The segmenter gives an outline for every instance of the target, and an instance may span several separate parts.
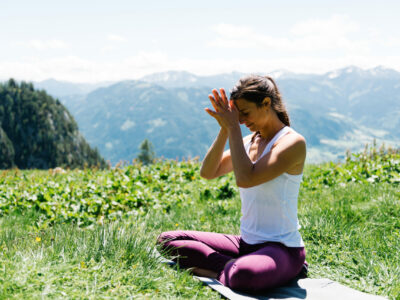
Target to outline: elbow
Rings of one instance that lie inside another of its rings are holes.
[[[243,188],[248,188],[252,187],[252,186],[249,181],[244,179],[240,179],[236,178],[236,183],[238,187]]]
[[[254,186],[254,184],[252,181],[252,172],[254,167],[254,163],[251,168],[252,169],[247,172],[239,173],[240,174],[235,174],[236,182],[237,186],[241,188],[249,188]]]
[[[204,178],[205,179],[209,180],[214,178],[212,175],[211,177],[209,173],[208,175],[202,168],[200,171],[200,177]]]
[[[212,179],[210,177],[205,174],[201,173],[200,172],[200,177],[204,179],[208,179],[206,180]]]

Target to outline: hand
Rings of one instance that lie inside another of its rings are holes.
[[[225,91],[222,87],[220,90],[221,96],[219,95],[217,90],[215,89],[212,90],[212,95],[209,95],[209,98],[213,107],[214,107],[215,111],[205,107],[205,111],[217,120],[222,129],[228,130],[233,127],[239,125],[239,114],[237,109],[233,102],[234,101],[228,101]]]

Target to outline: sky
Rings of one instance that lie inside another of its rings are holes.
[[[38,0],[34,1],[0,0],[0,80],[11,78],[28,81],[39,81],[51,78],[74,82],[97,82],[136,79],[149,74],[171,70],[183,70],[199,75],[211,75],[236,71],[248,73],[268,73],[279,70],[301,73],[322,73],[349,66],[356,66],[366,69],[382,66],[400,71],[400,1],[391,0],[369,1],[334,0],[312,1],[265,0],[229,1],[219,0],[185,1],[138,1],[134,0],[92,1],[79,0],[59,1]]]

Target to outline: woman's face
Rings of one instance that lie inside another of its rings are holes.
[[[240,124],[246,124],[244,125],[250,129],[248,130],[255,132],[266,126],[267,116],[265,106],[259,107],[254,103],[241,98],[235,101],[236,106],[239,111],[239,120]]]

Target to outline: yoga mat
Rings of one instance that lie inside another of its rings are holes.
[[[205,277],[193,276],[228,299],[237,300],[247,300],[252,299],[273,300],[277,299],[296,300],[300,299],[317,300],[380,300],[387,299],[383,297],[367,294],[350,288],[328,279],[312,279],[308,278],[295,280],[284,286],[277,288],[271,289],[262,294],[256,294],[256,295],[238,292],[231,289],[221,284],[218,280]]]
[[[272,289],[269,290],[261,294],[251,294],[235,291],[221,284],[218,280],[206,277],[192,276],[209,287],[215,290],[228,299],[235,300],[248,300],[252,299],[269,300],[283,299],[288,300],[308,299],[309,300],[383,300],[388,298],[364,293],[345,286],[339,283],[326,278],[318,279],[303,278],[301,279],[295,279],[284,286]],[[156,251],[151,253],[158,258],[160,262],[172,266],[176,263],[163,257]]]

